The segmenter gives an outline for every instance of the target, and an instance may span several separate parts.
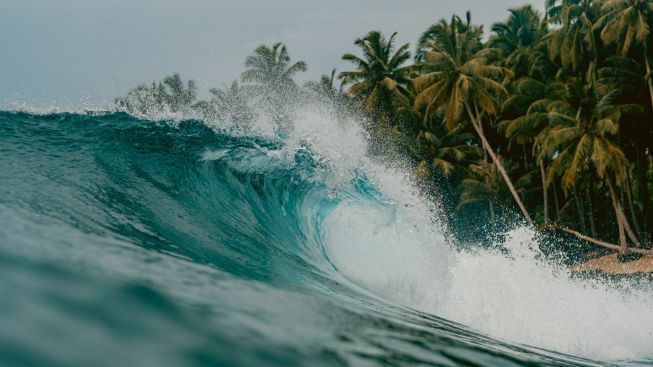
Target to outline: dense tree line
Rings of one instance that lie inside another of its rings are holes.
[[[649,27],[653,22],[653,2],[649,0],[547,0],[544,16],[529,6],[509,10],[508,19],[493,26],[490,35],[484,40],[483,27],[473,24],[470,15],[441,20],[428,28],[418,40],[415,56],[412,60],[406,44],[395,48],[394,35],[386,39],[378,32],[371,32],[354,43],[361,49],[361,56],[347,54],[342,58],[352,62],[356,70],[340,73],[350,95],[359,98],[377,123],[403,134],[406,141],[415,141],[408,151],[417,163],[418,171],[426,180],[440,183],[439,189],[447,191],[451,213],[486,212],[493,228],[510,218],[505,208],[516,208],[528,224],[542,228],[560,229],[608,248],[615,241],[620,250],[645,247],[650,243],[652,166],[653,88],[649,51],[653,42]]]
[[[133,113],[163,106],[173,111],[192,109],[212,118],[225,118],[246,125],[254,118],[259,103],[282,128],[290,103],[308,91],[338,104],[355,105],[365,114],[373,154],[401,154],[408,157],[420,182],[437,190],[459,235],[496,233],[500,227],[519,219],[542,230],[560,230],[609,249],[641,251],[651,243],[651,193],[653,181],[653,74],[651,67],[653,0],[546,0],[544,15],[529,6],[509,10],[506,21],[494,24],[486,37],[482,26],[473,24],[470,13],[441,20],[429,27],[420,37],[412,55],[409,44],[395,45],[395,33],[387,37],[375,30],[354,41],[359,53],[347,53],[341,58],[353,64],[352,70],[326,76],[301,88],[293,80],[294,75],[307,69],[303,61],[292,63],[284,45],[260,46],[247,60],[241,82],[211,90],[212,100],[196,102],[195,83],[184,84],[177,74],[159,83],[138,87],[116,102]]]

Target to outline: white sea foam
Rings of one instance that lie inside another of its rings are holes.
[[[20,101],[12,101],[7,103],[1,110],[19,113],[27,113],[35,115],[47,115],[63,113],[82,114],[90,114],[99,115],[118,112],[115,106],[111,105],[87,104],[81,104],[74,108],[65,107],[55,102],[48,104],[32,104]]]
[[[532,231],[521,228],[510,233],[506,241],[511,257],[486,251],[459,254],[456,261],[451,265],[452,281],[446,303],[441,308],[430,310],[498,337],[526,344],[577,355],[608,359],[653,358],[653,299],[645,291],[637,292],[615,290],[605,285],[584,283],[570,278],[569,271],[537,260],[538,252],[528,246],[534,242]]]
[[[402,210],[344,203],[325,222],[325,237],[330,257],[341,272],[355,282],[395,302],[460,323],[499,339],[580,356],[610,360],[653,357],[653,298],[645,291],[620,291],[604,285],[572,279],[567,269],[538,260],[538,252],[529,246],[535,243],[532,231],[523,228],[510,232],[504,246],[509,250],[507,254],[495,251],[457,252],[450,250],[442,233],[423,231],[424,222],[418,225]]]
[[[385,204],[347,200],[332,212],[323,225],[323,236],[330,258],[342,274],[358,284],[392,301],[460,323],[498,339],[580,356],[609,360],[641,358],[653,358],[653,299],[647,291],[622,291],[602,284],[573,279],[566,268],[542,260],[534,238],[534,232],[526,228],[519,228],[508,233],[501,252],[482,249],[472,252],[453,251],[447,240],[446,227],[438,221],[437,209],[418,193],[405,170],[389,168],[385,165],[375,163],[364,155],[364,135],[329,119],[318,110],[299,114],[295,126],[295,138],[310,142],[316,153],[329,159],[339,176],[354,168],[361,169],[387,199]]]

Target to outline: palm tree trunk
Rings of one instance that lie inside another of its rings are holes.
[[[647,165],[648,161],[645,152],[643,155],[641,149],[638,144],[635,144],[637,158],[636,165],[639,187],[639,199],[642,205],[642,215],[643,219],[642,224],[642,235],[648,235],[649,207],[649,196],[647,178]],[[647,238],[643,238],[644,242],[647,242]]]
[[[628,237],[635,245],[639,247],[640,243],[635,233],[632,229],[623,210],[623,208],[619,202],[620,214],[625,231]]]
[[[540,160],[540,170],[542,182],[543,202],[544,225],[547,225],[549,220],[548,211],[548,190],[547,186],[546,181],[545,169],[543,160]]]
[[[624,190],[626,193],[626,198],[631,216],[631,220],[636,233],[638,237],[641,237],[642,232],[638,222],[632,198],[632,187],[630,178],[629,174],[626,182],[626,186]]]
[[[569,228],[555,224],[548,226],[549,229],[557,229],[575,236],[581,239],[605,248],[621,251],[622,247],[614,244],[603,241],[584,235],[579,232]],[[643,254],[653,254],[653,252],[649,250],[635,248],[630,251]]]
[[[626,190],[620,189],[620,199],[619,204],[620,204],[622,220],[627,237],[637,246],[640,246],[639,240],[636,238],[638,237],[633,230],[625,214],[625,206],[620,203],[626,203],[626,200],[624,198],[624,191]]]
[[[560,216],[562,216],[568,208],[569,207],[570,207],[575,200],[573,198],[573,194],[571,197],[567,197],[567,195],[565,195],[565,198],[566,202],[561,206],[560,211]]]
[[[480,123],[472,111],[469,105],[465,102],[465,106],[473,126],[477,133],[483,145],[502,176],[512,195],[517,204],[524,216],[528,224],[532,227],[534,227],[534,223],[531,218],[509,177],[503,165],[494,152],[484,134]]]
[[[622,220],[624,227],[625,230],[628,237],[637,247],[641,246],[641,244],[638,239],[635,233],[629,223],[624,213],[623,212],[623,208],[621,208],[621,212]]]
[[[593,210],[592,200],[590,192],[590,191],[589,187],[585,192],[586,192],[586,197],[588,205],[588,213],[590,224],[590,228],[592,235],[592,237],[596,238],[597,237],[596,228]]]
[[[558,223],[561,219],[561,210],[559,204],[557,189],[557,185],[554,179],[553,183],[553,187],[554,203],[556,211],[556,220]]]
[[[641,193],[643,202],[646,206],[644,217],[645,225],[645,230],[647,234],[649,244],[653,240],[651,232],[653,231],[653,205],[651,205],[651,192],[649,189],[649,173],[651,169],[651,165],[653,158],[649,153],[644,153],[641,178],[641,182],[640,184],[642,188]],[[652,148],[649,152],[653,151]]]
[[[646,162],[646,156],[642,157],[642,149],[640,149],[639,145],[635,143],[635,151],[637,156],[637,160],[635,162],[635,168],[637,172],[638,179],[637,182],[639,185],[639,200],[642,205],[642,235],[647,236],[648,228],[648,210],[649,212],[648,187],[646,173],[646,169],[643,162]],[[647,238],[643,238],[644,242],[647,242]]]
[[[576,190],[574,188],[573,196],[574,194],[574,200],[576,205],[577,211],[582,233],[587,233],[584,209],[581,202]]]
[[[647,77],[651,75],[651,67],[649,58],[648,53],[648,47],[645,47],[644,52]],[[649,90],[651,100],[651,104],[653,108],[653,78],[649,78],[648,80]]]
[[[621,206],[612,184],[608,178],[607,183],[610,193],[612,200],[618,227],[619,239],[620,248],[620,252],[625,253],[628,249],[621,212]]]

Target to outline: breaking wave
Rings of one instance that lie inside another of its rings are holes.
[[[460,250],[453,244],[436,203],[420,194],[401,164],[375,161],[366,154],[366,137],[355,121],[339,118],[326,106],[304,106],[292,115],[292,132],[280,134],[262,119],[246,132],[225,124],[165,116],[149,119],[116,112],[0,112],[0,288],[0,314],[7,323],[0,330],[0,359],[11,365],[282,365],[487,365],[629,365],[653,363],[653,297],[643,287],[619,287],[573,278],[565,268],[543,259],[535,245],[535,233],[520,227],[507,234],[501,250]]]

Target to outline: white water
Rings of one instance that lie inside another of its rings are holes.
[[[425,232],[415,227],[409,210],[395,214],[378,208],[353,205],[341,207],[325,223],[325,235],[331,259],[341,272],[355,282],[395,302],[463,324],[496,338],[578,356],[610,360],[653,357],[653,299],[649,293],[621,292],[605,286],[571,279],[567,270],[537,260],[537,251],[528,248],[533,242],[533,232],[524,228],[513,231],[504,245],[510,250],[508,255],[481,249],[474,253],[460,253],[450,250],[442,234]]]
[[[451,265],[452,280],[446,306],[432,311],[501,338],[570,354],[606,359],[653,358],[653,300],[650,293],[636,292],[621,292],[600,284],[590,284],[570,279],[569,271],[536,260],[538,252],[529,248],[534,235],[530,230],[522,228],[511,232],[505,245],[510,251],[510,257],[484,251],[474,254],[459,254]]]
[[[453,251],[447,241],[446,228],[437,218],[438,209],[418,194],[412,183],[408,172],[372,162],[364,156],[364,136],[351,126],[345,128],[325,117],[324,111],[304,111],[295,122],[295,139],[312,142],[312,148],[334,166],[338,179],[354,168],[361,168],[390,202],[386,205],[345,201],[327,219],[322,229],[329,256],[340,272],[356,283],[392,301],[466,325],[471,328],[503,340],[579,356],[607,360],[653,358],[653,297],[648,291],[618,290],[599,283],[572,279],[568,270],[558,265],[539,260],[539,252],[535,247],[534,232],[526,228],[519,228],[509,233],[503,245],[507,253],[480,249],[474,253]]]

